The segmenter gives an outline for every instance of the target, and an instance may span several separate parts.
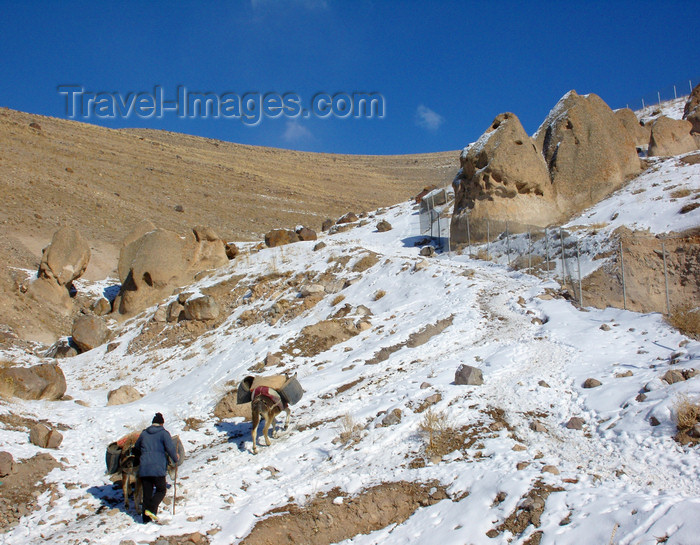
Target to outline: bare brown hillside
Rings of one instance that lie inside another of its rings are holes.
[[[60,225],[76,227],[91,245],[92,257],[85,278],[97,279],[106,277],[116,268],[119,245],[132,226],[146,218],[158,225],[182,233],[198,223],[210,226],[226,240],[262,240],[264,233],[273,228],[305,225],[318,230],[324,218],[336,218],[348,211],[368,211],[408,199],[430,184],[445,184],[452,180],[459,166],[457,152],[396,156],[359,156],[310,153],[242,145],[156,130],[117,130],[0,108],[0,256],[0,294],[14,291],[21,278],[11,267],[36,268],[42,251]],[[15,304],[11,312],[26,314],[25,304]]]

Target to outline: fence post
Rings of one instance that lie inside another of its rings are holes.
[[[546,264],[547,272],[551,271],[550,270],[550,266],[549,261],[550,261],[549,256],[548,237],[548,234],[547,227],[545,227],[545,239],[546,259]]]
[[[583,308],[582,291],[582,280],[581,276],[580,257],[578,240],[576,240],[576,250],[577,260],[578,278],[579,300],[579,305]]]
[[[487,259],[490,260],[490,219],[487,218]]]
[[[528,269],[530,273],[531,271],[532,266],[531,257],[531,231],[529,228],[528,233]]]
[[[660,93],[661,92],[657,91],[658,101],[659,106],[661,101],[660,97]]]
[[[665,293],[666,299],[667,315],[670,315],[670,305],[669,296],[668,279],[667,268],[665,248],[665,244],[666,243],[662,242],[662,251],[664,271],[665,285]]]
[[[507,251],[508,265],[510,268],[511,263],[510,256],[510,239],[509,234],[508,221],[506,221],[506,231],[507,247]]]
[[[624,263],[623,252],[622,239],[619,243],[619,248],[621,268],[622,283],[623,295],[623,309],[626,310],[627,306],[626,289],[625,278]]]
[[[562,272],[562,283],[565,287],[566,285],[565,261],[564,245],[563,240],[563,236],[561,227],[559,228],[560,236],[561,250]]]
[[[472,258],[471,247],[470,226],[470,215],[468,212],[467,217],[467,225],[468,245],[468,255],[470,259]]]
[[[673,86],[674,90],[674,99],[677,99],[678,98],[677,95],[676,85]]]
[[[644,110],[645,107],[645,103],[643,97],[642,99],[642,104]]]

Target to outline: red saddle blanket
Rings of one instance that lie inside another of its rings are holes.
[[[281,396],[275,389],[265,386],[259,386],[253,390],[251,398],[251,402],[255,400],[255,398],[262,395],[270,400],[282,410],[286,409],[287,405],[283,398]]]

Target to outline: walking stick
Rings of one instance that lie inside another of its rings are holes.
[[[173,517],[175,514],[176,495],[177,481],[177,477],[178,467],[176,464],[175,469],[175,474],[173,488],[174,493],[173,494],[173,506],[172,511]]]

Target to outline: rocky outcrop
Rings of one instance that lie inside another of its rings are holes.
[[[269,247],[275,247],[297,242],[301,240],[298,234],[293,231],[285,229],[275,229],[265,234],[265,244]]]
[[[654,121],[651,130],[648,155],[653,156],[667,157],[687,153],[697,149],[695,139],[691,136],[690,132],[693,126],[689,120],[677,120],[671,119],[665,116],[661,116]]]
[[[127,404],[138,400],[143,397],[141,393],[132,386],[128,385],[123,385],[116,389],[109,392],[107,405],[109,406]]]
[[[225,265],[228,261],[224,242],[211,230],[204,227],[196,227],[188,236],[182,237],[176,233],[162,229],[151,229],[152,225],[146,222],[137,226],[125,239],[121,249],[118,269],[122,286],[113,305],[113,311],[123,315],[133,315],[171,295],[179,287],[191,281],[197,272]]]
[[[627,108],[624,108],[615,110],[614,114],[630,134],[635,144],[639,148],[647,149],[651,133],[651,129],[649,125],[643,125],[631,109]]]
[[[558,217],[558,210],[552,205],[553,199],[550,179],[545,161],[515,115],[511,113],[503,113],[496,117],[491,125],[478,141],[463,151],[460,157],[461,172],[455,182],[455,212],[452,219],[452,237],[455,242],[467,242],[466,220],[469,215],[472,241],[486,237],[486,218],[507,218],[525,224],[546,225]]]
[[[184,317],[188,320],[200,320],[205,321],[217,319],[220,313],[220,309],[214,297],[207,295],[202,295],[204,296],[189,298],[184,304]]]
[[[109,336],[109,330],[103,319],[97,316],[83,315],[77,317],[73,323],[72,332],[72,340],[81,352],[88,351],[105,343]]]
[[[56,364],[45,363],[30,367],[0,367],[0,395],[8,397],[17,397],[28,400],[59,400],[66,392],[66,380],[61,368]]]
[[[633,137],[604,101],[595,94],[579,95],[573,89],[559,101],[535,134],[536,145],[543,155],[547,164],[558,206],[569,215],[595,203],[623,185],[628,178],[638,173],[641,167]]]
[[[296,233],[301,241],[310,241],[317,240],[317,234],[314,230],[307,227],[300,227],[296,229]]]
[[[700,134],[700,83],[694,87],[694,88],[685,105],[683,118],[692,124],[692,133]]]
[[[51,243],[42,251],[42,258],[39,268],[37,277],[28,287],[28,293],[36,299],[47,302],[64,315],[68,315],[73,307],[69,292],[72,287],[72,282],[81,276],[85,271],[88,265],[90,257],[90,249],[88,244],[77,230],[67,227],[63,227],[54,233]]]

